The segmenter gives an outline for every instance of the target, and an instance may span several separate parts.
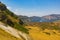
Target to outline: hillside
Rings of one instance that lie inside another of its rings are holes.
[[[6,32],[0,28],[0,40],[23,40],[18,38],[17,38],[14,36],[13,36],[10,34]]]
[[[21,19],[20,21],[17,16],[17,15],[14,14],[14,13],[7,9],[7,7],[2,3],[0,3],[0,21],[6,24],[7,25],[8,25],[18,30],[21,30],[23,32],[28,33],[28,31],[25,27],[24,29],[23,25],[24,24]]]
[[[0,2],[0,30],[1,28],[0,32],[1,32],[0,36],[0,40],[20,40],[20,39],[23,40],[30,40],[30,38],[28,34],[29,34],[28,29],[26,29],[22,20],[17,17],[19,16],[16,15],[8,9],[7,10],[7,6],[4,4]],[[5,36],[5,39],[4,38]]]
[[[32,40],[60,40],[60,34],[57,30],[53,30],[45,29],[43,32],[39,27],[35,26],[26,26],[29,30],[29,34]]]
[[[32,40],[60,40],[60,24],[59,26],[60,23],[51,22],[47,23],[49,22],[38,22],[40,23],[36,22],[38,23],[34,22],[36,23],[31,23],[25,27],[28,29],[29,29],[29,34]]]

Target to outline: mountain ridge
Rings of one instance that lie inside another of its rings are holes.
[[[25,20],[26,22],[28,18],[30,21],[31,22],[53,22],[59,20],[60,20],[60,14],[50,14],[52,15],[41,16],[43,17],[34,16],[30,17],[26,16],[17,16],[23,20],[25,17],[26,19]]]

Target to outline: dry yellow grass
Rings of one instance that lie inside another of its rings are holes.
[[[30,29],[29,30],[29,34],[32,39],[33,40],[60,40],[60,33],[57,32],[59,31],[53,30],[49,30],[47,29],[43,31],[39,29],[41,28],[36,27],[28,26],[26,28]]]
[[[1,29],[0,30],[0,40],[22,40],[20,39],[15,37]]]

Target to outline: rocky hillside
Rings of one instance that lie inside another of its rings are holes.
[[[5,23],[5,24],[17,29],[22,31],[23,32],[28,33],[28,31],[25,27],[24,29],[23,23],[24,24],[21,19],[20,21],[17,16],[17,15],[14,14],[14,13],[7,9],[7,8],[4,4],[0,2],[0,21],[4,23]]]
[[[6,30],[2,30],[0,27],[0,40],[23,40],[18,38],[14,36],[13,36],[5,31]],[[9,35],[9,36],[8,37],[8,35]]]
[[[24,23],[21,19],[19,19],[17,15],[16,15],[8,9],[7,10],[7,6],[4,4],[0,2],[0,30],[1,28],[0,33],[0,40],[30,40],[29,38],[31,37],[28,36],[29,32],[28,33],[29,30],[25,28]],[[5,39],[4,38],[5,36]]]

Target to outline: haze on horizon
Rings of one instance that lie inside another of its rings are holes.
[[[5,4],[6,4],[7,8],[14,12],[15,14],[19,15],[32,16],[42,16],[52,14],[60,14],[60,0],[0,0],[2,2]]]

